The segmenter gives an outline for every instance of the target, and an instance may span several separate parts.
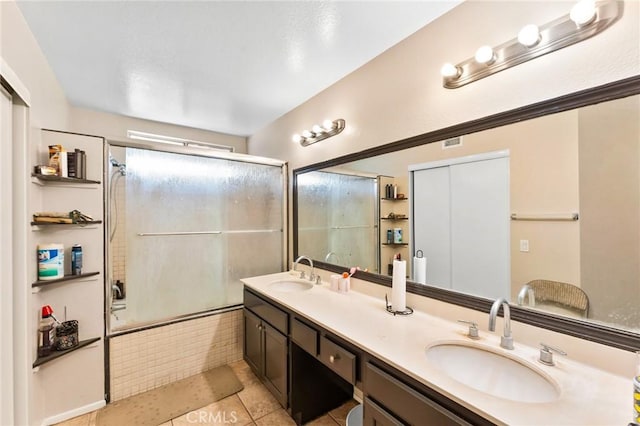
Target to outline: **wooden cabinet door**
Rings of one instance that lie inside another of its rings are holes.
[[[243,343],[244,347],[244,358],[254,372],[258,377],[262,376],[263,372],[262,328],[261,319],[246,309],[244,309],[244,339]]]
[[[263,373],[266,380],[265,384],[268,386],[276,398],[283,406],[287,406],[287,393],[288,377],[287,373],[288,357],[288,352],[287,337],[272,327],[263,322],[262,327],[264,342],[264,368]]]

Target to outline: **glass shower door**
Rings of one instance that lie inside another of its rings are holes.
[[[242,285],[239,278],[281,271],[284,264],[284,240],[283,219],[284,179],[282,167],[255,163],[126,147],[126,175],[124,213],[118,226],[125,226],[126,286],[126,325],[146,324],[180,316],[242,304]]]

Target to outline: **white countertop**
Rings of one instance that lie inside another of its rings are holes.
[[[554,356],[556,366],[546,366],[538,362],[539,349],[518,344],[517,336],[514,336],[515,350],[508,351],[499,347],[502,322],[497,323],[497,333],[480,332],[480,340],[473,341],[466,337],[466,326],[416,310],[411,316],[393,316],[385,311],[385,301],[359,292],[338,293],[330,290],[327,283],[305,291],[293,292],[274,291],[267,286],[274,280],[293,277],[287,272],[249,278],[241,280],[250,288],[321,325],[331,332],[352,343],[426,385],[495,423],[514,425],[538,425],[625,426],[631,421],[632,405],[632,380],[573,361],[568,357]],[[510,357],[516,357],[548,378],[560,389],[560,396],[552,402],[540,403],[526,403],[502,399],[471,388],[451,378],[430,363],[425,356],[426,348],[435,344],[453,341],[487,346]]]

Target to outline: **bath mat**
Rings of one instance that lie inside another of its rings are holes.
[[[243,386],[229,366],[225,365],[191,377],[127,398],[109,404],[97,412],[96,426],[121,426],[126,425],[147,426],[156,426],[189,412],[210,404],[242,390]]]

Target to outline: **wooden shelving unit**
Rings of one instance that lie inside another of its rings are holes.
[[[409,198],[405,196],[397,197],[387,197],[386,185],[390,184],[399,190],[398,194],[404,195],[408,186],[407,178],[404,176],[380,176],[378,181],[379,195],[379,247],[379,266],[381,274],[391,275],[390,270],[394,257],[399,254],[405,259],[410,259],[409,250],[410,226],[409,217]],[[402,238],[400,243],[394,243],[393,234],[389,240],[389,233],[399,228],[402,233]],[[407,273],[410,274],[410,265],[408,262],[407,267]],[[402,217],[395,217],[399,215]]]

